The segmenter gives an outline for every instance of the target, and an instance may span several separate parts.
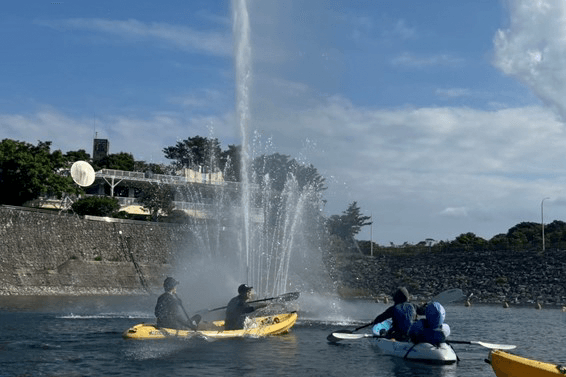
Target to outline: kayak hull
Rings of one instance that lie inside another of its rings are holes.
[[[399,357],[409,360],[435,364],[454,364],[458,359],[456,353],[449,344],[443,343],[437,346],[429,343],[421,343],[415,344],[411,342],[403,342],[392,339],[380,338],[373,339],[373,344],[384,354],[392,356]]]
[[[497,377],[521,377],[525,376],[532,377],[541,377],[562,376],[566,375],[566,366],[560,366],[556,364],[548,363],[522,357],[499,350],[490,351],[489,359],[492,367]]]
[[[224,330],[224,321],[215,321],[211,323],[201,323],[196,331],[192,330],[181,330],[165,328],[158,328],[153,324],[137,324],[123,332],[123,337],[127,339],[136,339],[140,340],[155,339],[188,338],[197,336],[216,339],[246,337],[260,337],[285,333],[294,325],[297,319],[297,313],[288,313],[262,317],[250,318],[246,320],[245,328],[238,330]]]

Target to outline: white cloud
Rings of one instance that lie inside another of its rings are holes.
[[[498,31],[494,38],[495,51],[494,60],[494,65],[506,74],[517,78],[531,88],[534,93],[544,101],[555,109],[566,119],[566,3],[562,0],[517,0],[509,3],[510,25],[508,29]]]
[[[197,31],[190,28],[163,23],[145,23],[134,19],[126,20],[117,20],[95,19],[76,18],[60,21],[42,21],[37,23],[39,24],[61,30],[87,30],[109,34],[125,39],[138,38],[166,42],[169,47],[181,48],[186,51],[193,52],[200,52],[216,56],[231,57],[233,52],[232,41],[232,35],[227,27],[225,32],[209,31],[205,32],[201,31]]]
[[[422,55],[418,55],[408,52],[404,52],[391,60],[391,64],[395,66],[403,66],[420,68],[424,67],[435,66],[454,66],[462,64],[463,59],[457,57],[450,54]]]
[[[440,215],[444,216],[455,217],[465,217],[468,215],[468,211],[466,207],[448,207],[441,211]]]
[[[180,96],[171,98],[170,102],[175,104],[179,104],[185,108],[194,108],[198,109],[207,108],[218,108],[222,102],[226,102],[227,100],[225,94],[217,90],[209,89],[204,89],[184,96]]]
[[[415,37],[416,35],[416,31],[414,27],[412,27],[408,26],[406,21],[402,19],[399,19],[395,24],[392,30],[392,34],[398,36],[402,39],[411,39]]]
[[[224,144],[238,144],[237,135],[234,125],[233,114],[229,113],[222,116],[203,116],[186,119],[175,113],[157,113],[146,119],[115,115],[96,119],[95,128],[92,119],[74,118],[51,108],[47,107],[32,115],[0,114],[0,128],[4,131],[2,137],[36,144],[38,140],[45,141],[53,141],[52,150],[60,149],[64,152],[81,149],[85,149],[87,153],[92,154],[92,141],[96,132],[99,138],[109,139],[110,145],[110,153],[128,152],[133,154],[135,160],[144,160],[148,162],[168,162],[164,157],[162,149],[168,146],[175,145],[177,141],[198,135],[216,137]]]
[[[437,96],[449,98],[465,97],[470,96],[471,92],[469,89],[463,88],[438,88],[435,92]]]
[[[486,238],[507,230],[501,222],[507,219],[509,227],[521,221],[531,221],[529,214],[537,215],[542,197],[560,198],[566,183],[566,161],[562,158],[566,145],[564,126],[551,111],[540,107],[518,108],[484,111],[460,107],[387,109],[359,107],[344,98],[336,96],[314,105],[278,113],[261,114],[261,135],[277,144],[274,149],[314,165],[327,180],[331,187],[326,194],[329,203],[326,208],[329,214],[340,213],[355,199],[365,213],[374,212],[376,221],[375,236],[382,241],[419,241],[429,237],[437,239],[453,239],[457,234],[470,231]],[[136,159],[151,162],[165,162],[162,149],[194,135],[218,137],[223,144],[240,144],[233,112],[217,116],[185,118],[178,113],[154,113],[149,118],[133,118],[118,114],[95,120],[98,137],[110,139],[111,153],[131,152]],[[0,114],[0,124],[4,137],[31,142],[52,140],[54,149],[65,151],[83,149],[91,153],[93,133],[92,119],[75,118],[52,108],[45,108],[32,115]],[[553,206],[549,201],[544,208],[551,220]],[[271,150],[259,153],[275,153]]]

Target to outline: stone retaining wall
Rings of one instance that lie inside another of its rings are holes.
[[[0,206],[0,295],[137,294],[150,291],[160,292],[163,278],[173,271],[171,267],[187,253],[191,252],[192,233],[200,230],[184,225],[153,223],[104,218],[59,215],[55,212],[27,209],[19,207]],[[547,250],[544,255],[534,252],[499,251],[441,252],[424,252],[415,255],[395,254],[378,254],[373,257],[363,257],[358,254],[332,253],[328,264],[332,279],[344,296],[387,297],[398,285],[405,285],[414,296],[425,298],[451,288],[460,288],[477,302],[492,303],[528,304],[538,302],[547,305],[566,306],[566,250]]]
[[[185,226],[93,217],[80,218],[76,216],[60,215],[56,212],[26,209],[19,207],[0,206],[0,295],[75,294],[134,294],[153,289],[161,290],[161,283],[178,257],[186,252],[190,231]]]
[[[460,288],[468,295],[472,294],[471,302],[490,303],[502,303],[507,300],[510,304],[524,305],[537,303],[562,306],[566,305],[566,250],[547,250],[542,256],[538,252],[494,251],[445,252],[425,252],[414,255],[402,255],[380,254],[373,257],[363,257],[359,255],[345,254],[333,259],[333,274],[335,280],[350,292],[358,292],[363,295],[377,297],[386,297],[399,285],[405,285],[413,295],[421,297],[431,297],[442,291],[453,288]]]

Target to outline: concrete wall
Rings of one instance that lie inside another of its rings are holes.
[[[77,216],[59,215],[55,212],[27,209],[20,207],[0,206],[0,295],[71,294],[129,294],[142,293],[152,287],[159,292],[163,280],[179,256],[186,251],[191,232],[186,226],[92,217],[81,218]]]

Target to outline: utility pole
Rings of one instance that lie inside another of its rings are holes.
[[[551,199],[548,197],[546,197],[542,199],[541,204],[541,222],[542,240],[542,251],[544,254],[545,250],[545,243],[544,226],[544,222],[543,207],[544,201],[547,199]]]
[[[370,254],[373,258],[373,216],[371,212],[370,214],[370,218],[371,222],[370,227]]]

